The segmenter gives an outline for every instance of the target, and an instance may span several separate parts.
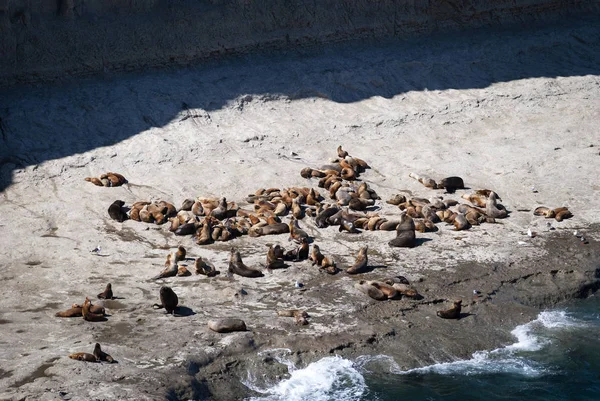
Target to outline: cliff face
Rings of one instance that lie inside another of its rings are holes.
[[[107,70],[135,69],[146,66],[181,63],[222,54],[243,52],[263,48],[276,48],[367,37],[396,37],[510,22],[520,22],[599,8],[594,0],[325,0],[104,0],[0,0],[0,85],[58,77],[67,74],[86,74]]]

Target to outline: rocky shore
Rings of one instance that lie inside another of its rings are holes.
[[[0,277],[4,295],[0,313],[0,400],[239,399],[253,394],[242,382],[257,371],[266,374],[257,381],[271,384],[285,377],[288,369],[267,351],[286,347],[300,367],[330,354],[352,359],[362,355],[390,355],[402,369],[470,357],[473,352],[513,343],[512,329],[535,318],[540,310],[593,293],[599,288],[600,235],[597,172],[600,144],[597,133],[600,105],[598,22],[586,20],[517,32],[475,32],[467,36],[431,38],[426,49],[413,42],[327,47],[310,53],[244,57],[208,67],[103,77],[55,85],[5,88],[0,94],[1,187],[0,202]],[[337,228],[318,229],[309,217],[299,223],[341,268],[350,266],[361,245],[368,244],[371,271],[355,277],[341,273],[332,277],[303,262],[256,278],[191,276],[151,280],[163,267],[167,253],[182,244],[190,257],[205,257],[224,273],[232,246],[239,249],[249,267],[264,263],[268,242],[288,247],[287,235],[240,239],[204,246],[196,245],[191,237],[176,237],[164,226],[110,220],[106,209],[112,202],[166,199],[179,206],[186,197],[221,196],[239,202],[260,187],[317,186],[317,180],[301,178],[300,169],[326,162],[340,145],[372,166],[360,177],[382,197],[380,214],[398,216],[399,209],[383,202],[399,191],[415,197],[441,196],[458,200],[465,189],[451,195],[427,188],[408,176],[411,171],[437,178],[460,175],[470,189],[495,189],[511,214],[507,219],[458,232],[441,223],[437,232],[418,234],[419,246],[407,250],[388,247],[393,232],[338,233]],[[374,301],[353,287],[358,279],[380,279],[391,275],[405,275],[424,297],[420,300]],[[101,292],[109,281],[118,299],[101,301],[109,315],[105,322],[55,318],[54,314]],[[152,309],[162,285],[171,285],[188,314],[176,317]],[[219,317],[243,318],[249,331],[222,335],[208,330],[207,321]],[[67,358],[72,352],[91,352],[96,341],[119,362],[115,364],[86,363]],[[83,179],[108,171],[123,173],[130,183],[116,188],[97,187]],[[534,208],[568,206],[575,216],[562,222],[533,215]],[[299,326],[275,313],[281,308],[302,308],[310,314],[309,325]],[[464,300],[463,318],[443,321],[435,315],[456,299]],[[577,229],[587,243],[572,234]]]

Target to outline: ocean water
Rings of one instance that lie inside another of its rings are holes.
[[[289,350],[285,349],[270,351],[279,361],[287,365],[291,377],[269,387],[261,388],[254,383],[252,372],[242,383],[261,395],[246,399],[252,401],[358,401],[377,400],[381,401],[404,400],[493,400],[553,401],[558,400],[600,400],[600,296],[594,296],[560,309],[544,311],[533,321],[515,328],[512,333],[516,341],[511,345],[490,351],[475,352],[471,359],[437,364],[407,371],[402,371],[392,358],[384,355],[364,355],[352,361],[336,356],[326,357],[303,368],[297,368],[288,359]]]

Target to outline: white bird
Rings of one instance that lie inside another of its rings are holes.
[[[577,237],[579,237],[579,232],[576,230],[573,234]]]
[[[528,237],[533,238],[534,235],[531,229],[529,228],[527,232]]]
[[[99,244],[98,246],[89,252],[94,253],[99,253],[101,250],[101,248]]]

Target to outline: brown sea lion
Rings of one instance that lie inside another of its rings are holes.
[[[289,309],[287,310],[278,310],[277,312],[278,316],[285,317],[294,317],[295,319],[295,323],[298,325],[308,325],[308,322],[307,318],[310,317],[307,312],[303,311],[304,310],[293,309]]]
[[[152,278],[155,280],[163,278],[172,277],[176,276],[178,271],[178,267],[176,259],[175,252],[171,252],[167,257],[167,261],[165,263],[165,269],[158,275]]]
[[[437,189],[437,184],[434,180],[427,176],[420,176],[416,174],[411,172],[409,175],[409,177],[413,178],[421,183],[426,187],[433,189]]]
[[[98,362],[98,360],[96,356],[95,355],[83,352],[79,352],[77,353],[73,353],[68,355],[71,359],[88,362]]]
[[[203,225],[199,234],[197,237],[196,242],[199,245],[204,245],[209,243],[212,239],[212,231],[210,221],[205,218],[203,224]]]
[[[231,255],[228,270],[229,273],[236,274],[241,275],[239,276],[254,278],[263,276],[262,272],[258,270],[250,268],[243,263],[241,256],[239,252],[232,248],[231,251]]]
[[[156,309],[166,308],[166,313],[175,315],[175,311],[177,307],[178,303],[178,298],[176,294],[170,287],[166,286],[161,286],[159,293],[161,304],[155,304],[152,306]]]
[[[555,213],[554,210],[544,206],[539,206],[541,207],[537,207],[534,211],[534,215],[541,216],[545,216],[543,217],[550,218],[555,217]]]
[[[504,218],[508,216],[507,210],[502,206],[497,204],[498,197],[495,192],[491,192],[486,202],[486,215],[493,218]]]
[[[400,216],[400,221],[396,228],[396,238],[388,242],[389,246],[394,247],[406,247],[411,248],[416,245],[415,226],[413,219],[404,212]]]
[[[213,277],[219,274],[220,274],[220,272],[216,270],[214,264],[200,257],[198,257],[195,261],[195,270],[196,274],[201,274],[205,275],[209,277]]]
[[[121,200],[116,200],[109,206],[108,211],[109,216],[114,220],[119,221],[117,222],[122,222],[128,219],[128,217],[126,213],[123,208],[123,207],[125,203]]]
[[[58,312],[54,315],[57,317],[64,317],[68,318],[73,317],[81,317],[82,315],[82,307],[78,305],[78,307],[73,307],[65,311],[59,312]]]
[[[267,258],[266,267],[269,269],[277,269],[286,267],[285,263],[283,259],[284,253],[284,249],[278,245],[272,246],[274,245],[269,245],[269,249],[267,254]]]
[[[556,221],[560,222],[565,219],[567,219],[573,216],[573,214],[565,207],[560,207],[562,208],[557,208],[553,210],[555,217],[554,215]]]
[[[297,219],[302,219],[304,216],[304,212],[301,206],[302,199],[301,197],[297,197],[293,199],[292,204],[291,211],[292,209],[292,216]]]
[[[460,318],[461,306],[462,301],[461,300],[457,300],[456,302],[455,300],[453,307],[446,310],[443,310],[437,311],[437,316],[438,316],[445,319],[458,319]]]
[[[307,233],[299,227],[298,220],[294,218],[292,218],[289,224],[290,235],[288,240],[290,241],[293,240],[298,243],[302,243],[302,238],[304,238],[308,239],[309,237]]]
[[[180,266],[179,268],[178,266],[177,274],[175,274],[179,277],[182,277],[191,276],[191,272],[184,266]]]
[[[394,299],[398,297],[399,295],[398,291],[391,285],[388,284],[384,282],[376,281],[368,281],[367,283],[373,286],[382,292],[389,299]]]
[[[100,361],[104,361],[110,363],[114,363],[115,361],[112,357],[112,356],[102,351],[101,347],[99,343],[96,343],[94,349],[93,354],[99,362]]]
[[[334,260],[332,258],[328,257],[323,257],[319,270],[324,271],[329,274],[333,275],[338,273],[340,271],[337,267]]]
[[[230,318],[225,318],[223,319],[212,320],[208,322],[208,328],[213,331],[220,333],[226,333],[240,331],[248,331],[244,321],[240,319]]]
[[[383,300],[387,300],[388,298],[380,289],[368,283],[367,281],[362,280],[355,284],[355,288],[366,294],[373,299],[382,301]]]
[[[113,295],[111,283],[108,283],[104,291],[104,292],[101,293],[97,295],[97,298],[102,299],[107,299],[111,300],[113,299]]]
[[[346,273],[351,274],[357,274],[364,273],[368,265],[368,256],[367,258],[368,245],[360,248],[354,264],[350,268],[346,269]]]
[[[92,305],[91,302],[87,296],[82,307],[82,315],[84,320],[94,322],[102,321],[106,321],[106,319],[103,314],[98,314],[92,313],[90,309]]]
[[[210,216],[214,217],[219,220],[224,220],[227,216],[227,202],[225,197],[222,197],[219,201],[217,208],[215,208],[211,211]]]
[[[406,196],[401,194],[394,194],[391,199],[387,200],[386,203],[391,204],[397,206],[401,204],[402,203],[406,202]]]
[[[311,261],[313,266],[316,265],[321,266],[324,258],[324,256],[321,252],[319,246],[315,244],[313,244],[312,252],[310,258]]]
[[[94,314],[101,315],[105,315],[105,309],[104,307],[100,305],[96,305],[92,304],[93,305],[90,305],[89,311]],[[72,303],[71,309],[83,309],[83,305],[78,304],[74,303],[73,305]],[[81,313],[77,316],[81,317],[83,313]]]
[[[261,226],[254,226],[249,229],[248,235],[252,237],[257,237],[267,235],[274,235],[286,233],[289,233],[289,225],[284,223],[276,223],[276,224]]]
[[[95,177],[86,177],[84,180],[88,182],[92,182],[94,185],[99,186],[104,186],[102,181],[99,179]]]
[[[175,253],[175,262],[178,262],[184,260],[186,256],[186,250],[182,245],[178,246],[177,250]]]
[[[455,227],[455,231],[465,230],[470,228],[471,226],[469,222],[466,218],[466,216],[461,213],[455,213],[453,216],[453,223]]]
[[[343,159],[347,157],[348,156],[348,152],[344,150],[343,151],[342,145],[339,145],[337,149],[337,153],[339,158]]]

